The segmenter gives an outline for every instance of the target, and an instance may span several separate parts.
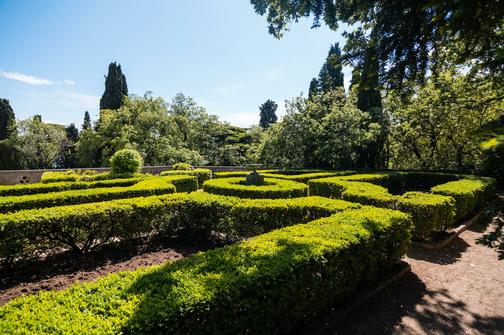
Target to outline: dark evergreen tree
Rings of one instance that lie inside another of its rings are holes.
[[[84,120],[82,125],[82,129],[84,130],[91,129],[91,119],[88,111],[86,111],[84,116]]]
[[[352,87],[355,87],[357,91],[357,107],[361,110],[369,114],[372,122],[380,124],[381,128],[381,132],[374,143],[371,143],[360,155],[359,163],[360,167],[369,168],[384,168],[386,165],[385,142],[388,135],[389,126],[388,121],[383,114],[383,108],[379,80],[379,63],[375,48],[371,46],[368,46],[360,64],[359,63],[353,72],[352,81]]]
[[[319,90],[322,92],[328,92],[336,88],[344,88],[344,76],[342,72],[342,62],[341,51],[338,43],[336,43],[330,47],[330,49],[327,58],[320,71],[318,81]]]
[[[122,72],[120,64],[114,62],[110,64],[108,70],[108,74],[105,78],[105,90],[100,101],[100,109],[110,109],[114,110],[118,109],[122,106],[124,97],[128,95],[128,90],[125,76]]]
[[[318,78],[313,78],[310,83],[308,94],[308,98],[311,99],[317,95],[318,95],[319,91],[319,83],[317,79]]]
[[[79,133],[78,129],[77,128],[74,123],[71,123],[70,125],[65,128],[67,137],[71,142],[75,143],[78,141]]]
[[[11,106],[10,105],[9,100],[0,98],[0,140],[4,140],[10,137],[12,130],[12,128],[15,124],[15,115]]]
[[[37,120],[38,122],[42,122],[42,118],[41,115],[37,114],[33,116],[34,120]]]
[[[260,113],[260,119],[259,124],[262,128],[266,128],[270,126],[272,124],[277,122],[277,120],[276,111],[278,106],[273,100],[269,99],[267,101],[260,106],[259,105]]]

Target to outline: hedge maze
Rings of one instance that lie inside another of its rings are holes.
[[[358,173],[350,171],[294,171],[270,170],[265,172],[265,186],[245,186],[243,173],[212,173],[198,170],[169,171],[159,176],[138,175],[111,179],[94,180],[63,173],[47,176],[41,184],[0,187],[0,259],[5,267],[59,248],[84,252],[114,240],[124,240],[148,234],[171,236],[182,231],[211,237],[216,233],[226,238],[227,246],[193,255],[179,261],[105,276],[93,283],[77,284],[67,290],[43,292],[15,299],[0,308],[0,334],[265,334],[288,333],[297,324],[352,296],[362,286],[396,264],[406,252],[411,239],[423,239],[432,233],[447,229],[479,210],[492,197],[494,181],[489,178],[452,174],[405,172]]]

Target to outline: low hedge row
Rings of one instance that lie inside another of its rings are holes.
[[[160,174],[162,176],[185,175],[189,175],[194,176],[197,178],[198,182],[198,188],[202,188],[204,182],[212,178],[212,171],[209,169],[199,168],[195,168],[197,169],[189,170],[173,170],[165,171]]]
[[[414,226],[413,236],[417,239],[422,239],[434,231],[442,231],[449,227],[453,222],[455,209],[454,201],[450,197],[419,192],[408,192],[400,196],[392,195],[385,187],[365,182],[343,180],[337,177],[328,178],[313,180],[309,181],[310,191],[310,195],[315,195],[341,199],[362,204],[401,210],[412,215]],[[389,177],[380,177],[375,180],[381,182]]]
[[[89,182],[78,181],[72,182],[37,183],[32,184],[8,185],[0,185],[0,196],[17,196],[53,192],[57,192],[69,190],[73,190],[93,188],[116,187],[132,186],[144,178],[140,178],[136,177],[134,178],[114,179],[108,180]]]
[[[401,212],[375,208],[365,208],[345,211],[320,220],[284,228],[218,249],[194,255],[173,263],[105,276],[93,283],[79,284],[59,292],[50,291],[16,299],[0,308],[0,334],[24,333],[37,334],[232,334],[273,334],[291,332],[295,323],[310,317],[352,293],[364,282],[368,281],[395,262],[405,253],[410,235],[410,218]]]
[[[317,197],[312,197],[289,199],[243,199],[214,195],[202,192],[195,192],[190,194],[182,193],[117,200],[95,203],[18,211],[13,213],[0,214],[0,258],[8,263],[14,260],[26,259],[55,248],[69,248],[81,252],[108,242],[112,239],[127,239],[143,233],[159,233],[170,235],[182,229],[209,235],[213,232],[224,234],[230,239],[252,236],[282,227],[306,222],[333,214],[339,211],[360,207],[360,205],[339,200]]]
[[[76,190],[19,196],[9,196],[0,198],[0,213],[12,212],[17,210],[48,207],[84,203],[104,201],[115,199],[171,193],[177,192],[189,192],[197,189],[197,182],[195,177],[189,176],[175,176],[171,177],[153,177],[142,180],[131,186],[124,187],[97,188]]]
[[[48,171],[43,173],[41,177],[41,183],[69,182],[84,181],[94,181],[114,179],[131,178],[139,178],[147,176],[141,173],[129,174],[114,174],[110,172],[105,172],[99,173],[93,170],[76,171],[72,170],[68,170],[63,172],[57,171],[59,172]]]
[[[304,183],[307,183],[309,180],[335,176],[346,175],[356,173],[352,171],[334,171],[312,170],[260,170],[262,171],[257,171],[265,177],[270,178],[282,179]],[[237,171],[233,172],[218,172],[214,173],[214,178],[223,178],[244,177],[250,173],[250,171]]]
[[[258,186],[253,185],[249,186],[245,184],[244,178],[238,177],[234,178],[228,178],[214,179],[206,181],[203,186],[203,190],[209,193],[230,196],[234,196],[242,198],[267,198],[271,199],[286,198],[291,198],[307,196],[308,192],[308,185],[292,181],[272,178],[264,178],[264,185]]]
[[[423,238],[431,232],[444,230],[450,226],[456,221],[467,216],[481,206],[493,193],[494,182],[492,178],[441,173],[407,172],[391,172],[393,173],[362,174],[313,180],[309,182],[310,190],[310,195],[316,195],[337,198],[369,205],[402,210],[412,215],[415,225],[413,234],[414,238]],[[417,188],[424,189],[431,186],[431,193],[417,192],[407,192],[401,195],[392,195],[386,187],[390,189],[402,190],[410,188]],[[432,187],[437,182],[447,182],[447,183]]]
[[[485,202],[495,195],[495,180],[487,177],[469,177],[469,178],[453,181],[432,187],[431,192],[435,194],[439,194],[451,197],[455,199],[456,209],[456,219],[459,220],[467,217],[483,206]]]

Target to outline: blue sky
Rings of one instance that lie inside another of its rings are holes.
[[[210,113],[218,115],[221,119],[236,125],[247,126],[258,122],[258,106],[269,98],[278,101],[280,115],[283,111],[284,100],[306,92],[311,78],[317,74],[332,43],[343,41],[340,33],[324,28],[310,29],[311,21],[305,20],[293,25],[280,41],[267,33],[266,19],[256,14],[248,0],[148,0],[142,1],[96,0],[76,1],[66,0],[24,1],[0,0],[0,39],[2,46],[0,53],[0,97],[9,99],[17,117],[22,119],[40,113],[45,121],[66,124],[73,122],[80,127],[85,109],[89,110],[94,120],[98,112],[98,103],[104,88],[104,76],[111,61],[119,61],[127,79],[130,94],[142,95],[148,90],[168,101],[178,92],[191,96]],[[350,73],[346,68],[345,79],[348,83]]]

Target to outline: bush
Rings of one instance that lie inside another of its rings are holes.
[[[483,206],[485,202],[489,200],[495,194],[495,180],[487,177],[471,177],[468,178],[450,182],[436,186],[431,189],[432,193],[449,196],[455,199],[456,211],[456,219],[459,220],[467,217]]]
[[[442,231],[451,226],[454,221],[455,204],[452,198],[440,195],[417,192],[410,192],[406,193],[401,196],[391,194],[385,187],[365,182],[355,181],[350,180],[373,180],[380,183],[389,184],[393,181],[390,176],[379,174],[381,175],[359,175],[344,177],[336,177],[312,180],[309,182],[310,190],[310,195],[315,195],[328,197],[380,207],[394,209],[399,209],[411,215],[413,220],[414,226],[413,235],[415,239],[420,239],[424,238],[434,231]]]
[[[73,190],[41,194],[37,194],[20,196],[9,196],[0,198],[0,213],[10,212],[25,209],[50,207],[82,203],[105,201],[115,199],[162,194],[180,192],[189,192],[197,189],[197,182],[195,177],[187,176],[174,176],[172,177],[156,177],[144,179],[129,187],[116,187]]]
[[[326,309],[331,305],[346,298],[362,284],[375,278],[381,272],[392,265],[405,253],[410,235],[410,221],[406,214],[374,207],[341,212],[327,218],[270,232],[230,246],[193,255],[177,262],[108,275],[92,283],[78,284],[66,290],[55,292],[42,292],[32,296],[17,298],[0,308],[0,333],[61,334],[92,334],[115,333],[140,334],[232,334],[245,333],[256,334],[285,333],[293,330],[292,325]]]
[[[80,177],[74,170],[68,170],[64,172],[56,172],[48,171],[43,173],[41,177],[41,182],[44,183],[65,182],[79,181]]]
[[[132,174],[140,172],[143,164],[143,160],[139,153],[135,150],[127,149],[123,149],[118,151],[112,156],[110,160],[111,166],[111,172],[115,175]]]
[[[189,164],[180,162],[178,163],[173,164],[172,169],[174,170],[185,171],[189,170],[193,170],[193,166],[192,166]]]
[[[195,169],[186,171],[182,170],[172,170],[161,172],[161,176],[183,175],[188,175],[195,176],[198,180],[198,188],[202,188],[204,182],[207,180],[211,179],[212,175],[212,171],[208,169],[200,168]]]
[[[259,186],[250,185],[252,186],[245,185],[245,179],[237,177],[239,178],[233,178],[213,179],[205,182],[203,186],[203,190],[209,193],[230,196],[234,196],[242,198],[267,198],[271,199],[286,198],[302,197],[307,195],[308,187],[304,184],[292,181],[270,178],[264,178],[265,185]]]
[[[0,185],[0,196],[15,196],[34,194],[53,192],[58,192],[68,190],[72,190],[92,188],[117,187],[132,186],[144,178],[137,177],[135,178],[115,179],[99,181],[89,182],[76,181],[66,182],[42,183],[13,185],[14,186],[6,185]]]
[[[327,216],[346,209],[360,208],[360,205],[338,200],[316,197],[285,199],[243,199],[221,196],[200,192],[189,194],[173,194],[140,198],[123,199],[97,203],[18,211],[14,213],[0,214],[0,258],[7,262],[13,259],[26,259],[56,247],[83,251],[108,242],[112,239],[127,239],[136,234],[160,233],[169,236],[182,229],[192,233],[202,233],[209,236],[212,232],[224,234],[228,240],[252,236],[279,228],[309,221]]]

